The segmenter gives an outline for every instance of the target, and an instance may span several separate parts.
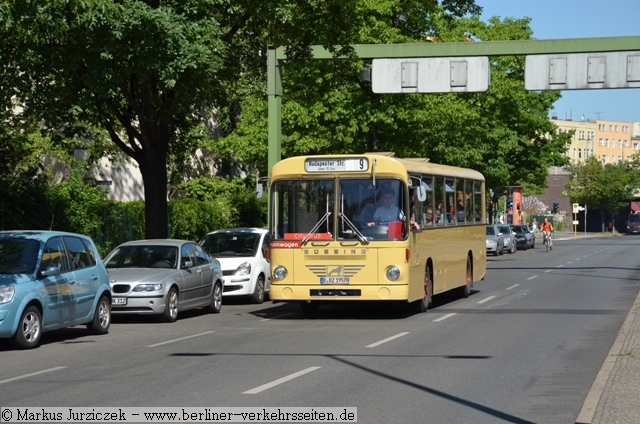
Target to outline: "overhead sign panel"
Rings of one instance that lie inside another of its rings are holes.
[[[372,89],[374,93],[386,94],[399,93],[436,93],[459,92],[483,92],[488,90],[490,81],[490,69],[488,57],[446,57],[424,58],[374,59],[372,65]]]
[[[527,90],[564,90],[587,89],[628,88],[640,88],[640,51],[623,51],[618,52],[536,55],[526,55],[525,70],[525,86]]]

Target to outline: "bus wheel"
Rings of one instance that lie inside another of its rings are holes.
[[[459,288],[459,292],[461,297],[466,298],[468,298],[470,294],[473,279],[472,278],[471,260],[470,257],[467,257],[466,272],[465,281],[465,285]]]
[[[300,304],[303,314],[308,314],[317,312],[319,305],[320,304],[316,301],[304,301],[300,302]]]
[[[423,298],[412,303],[412,308],[415,313],[421,313],[426,312],[429,307],[431,307],[432,301],[432,294],[433,286],[431,278],[430,266],[428,265],[426,266],[423,284]]]

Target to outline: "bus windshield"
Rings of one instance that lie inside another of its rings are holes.
[[[406,186],[400,179],[375,178],[375,186],[372,178],[338,178],[309,180],[278,180],[273,185],[272,209],[273,213],[273,238],[279,239],[299,240],[305,242],[312,240],[338,240],[353,239],[366,244],[370,240],[400,239],[406,237]]]

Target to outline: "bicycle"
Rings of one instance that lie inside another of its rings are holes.
[[[546,248],[547,253],[548,252],[551,250],[552,250],[552,245],[550,245],[550,237],[551,237],[550,233],[546,232],[543,232],[543,242]]]

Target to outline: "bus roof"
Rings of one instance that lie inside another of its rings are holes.
[[[336,173],[328,171],[316,172],[305,172],[305,161],[309,159],[321,160],[336,159],[347,159],[368,158],[369,166],[366,171],[338,171],[343,175],[348,174],[361,177],[371,175],[373,159],[376,159],[376,175],[405,173],[412,174],[426,174],[448,176],[484,181],[484,176],[476,170],[432,163],[427,158],[396,158],[392,152],[376,152],[372,153],[356,154],[299,156],[284,159],[273,165],[271,178],[285,176],[332,175]]]

